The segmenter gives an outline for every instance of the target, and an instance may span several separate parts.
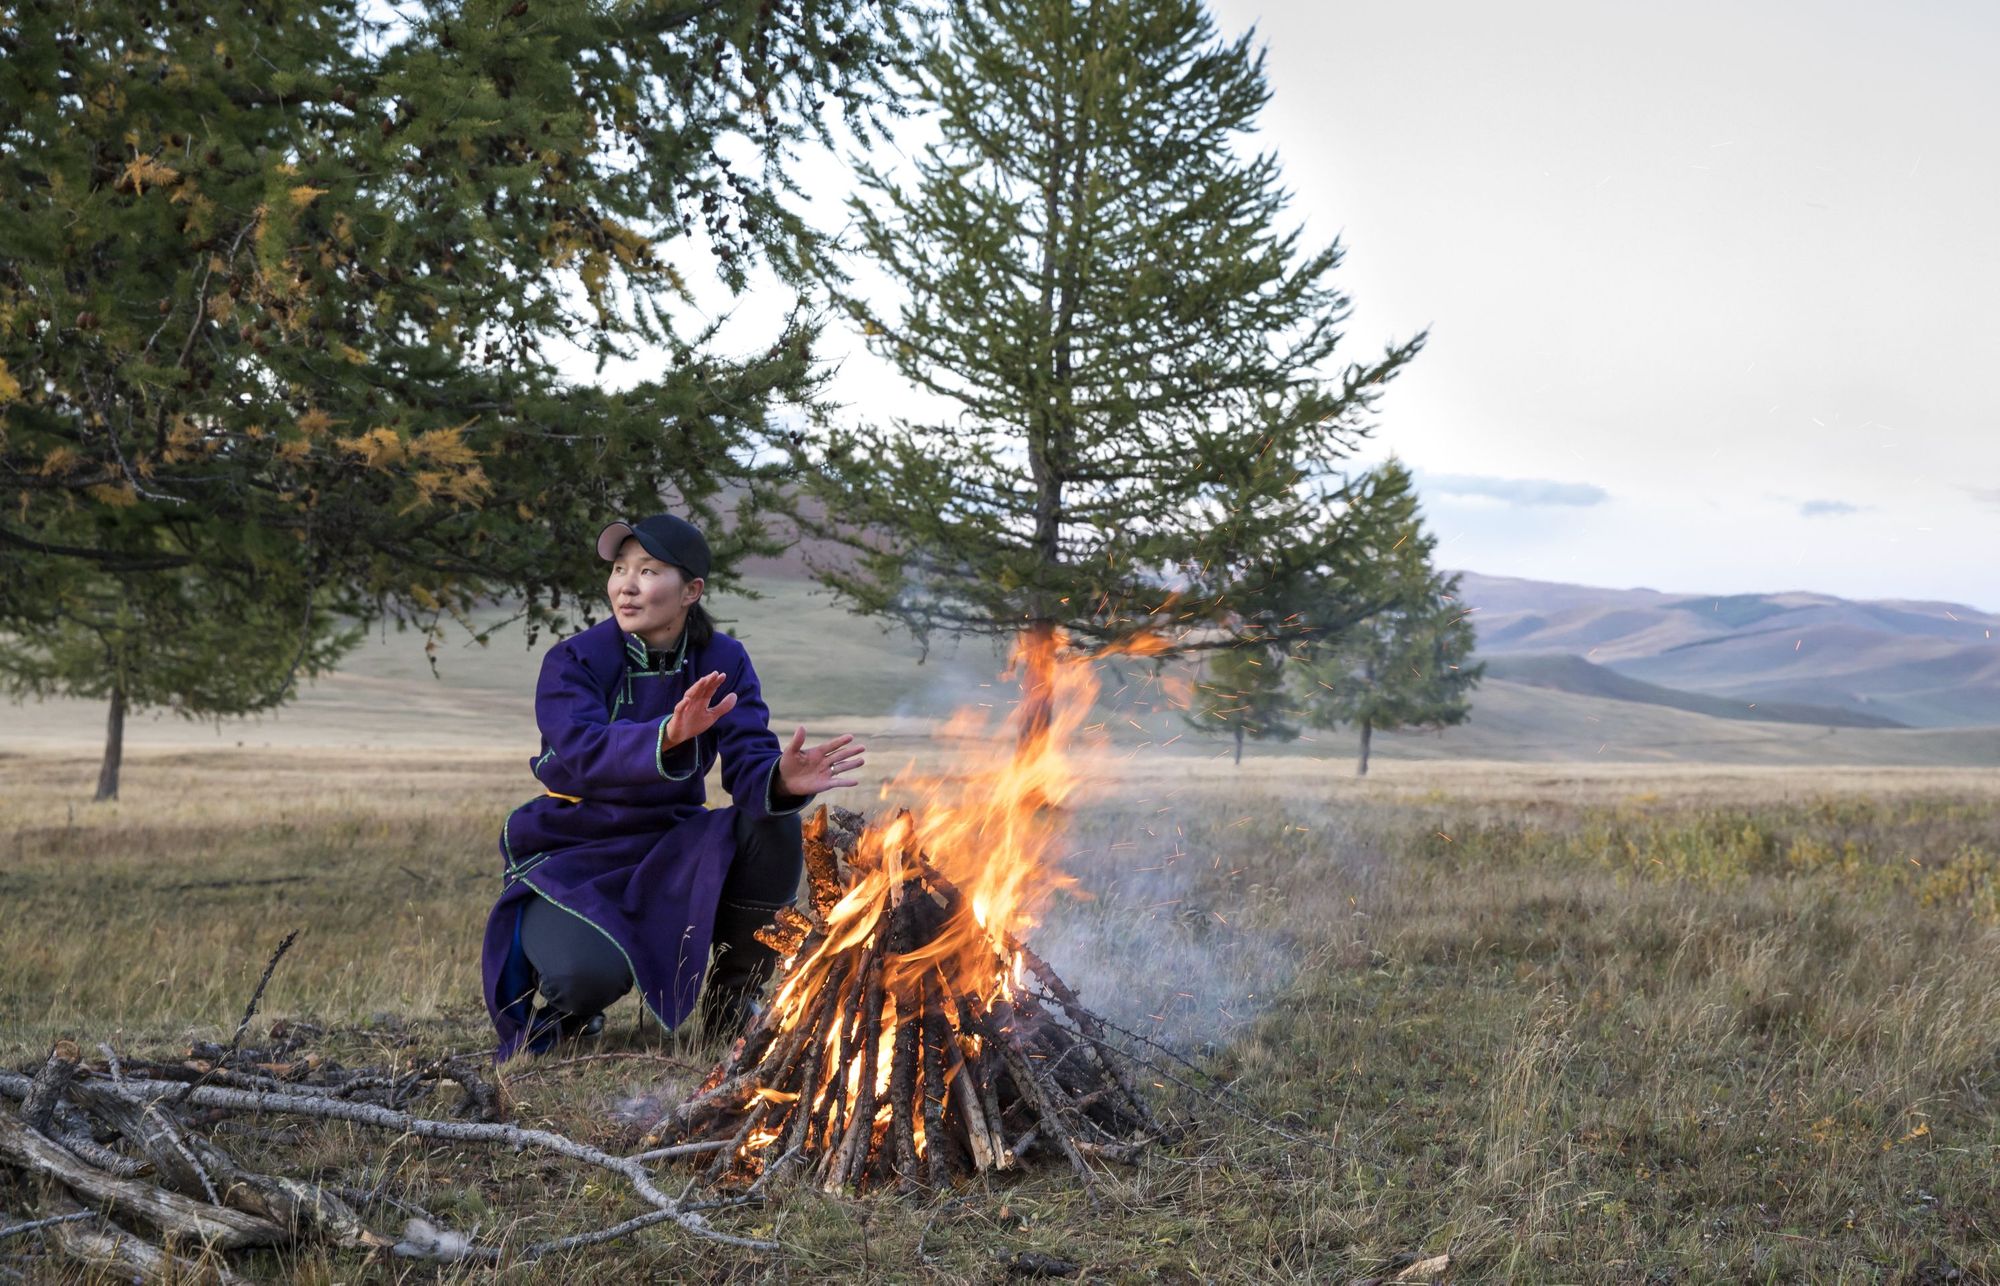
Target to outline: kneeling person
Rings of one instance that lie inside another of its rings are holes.
[[[542,667],[534,704],[543,746],[530,767],[544,792],[510,813],[500,836],[506,886],[489,916],[484,943],[484,993],[499,1039],[498,1060],[601,1025],[602,1010],[635,986],[646,1011],[671,1030],[699,1006],[709,1030],[739,1030],[774,963],[774,952],[753,936],[795,897],[802,866],[799,813],[821,791],[857,784],[848,774],[862,767],[864,748],[847,735],[807,748],[803,726],[783,746],[770,729],[756,674],[741,643],[715,630],[701,601],[711,555],[701,532],[683,519],[664,514],[609,525],[598,538],[597,553],[611,565],[606,589],[613,617],[553,646]],[[707,809],[704,777],[718,760],[730,807]]]

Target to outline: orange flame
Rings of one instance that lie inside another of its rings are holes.
[[[1062,630],[1025,633],[1014,645],[1008,674],[1021,676],[1024,696],[995,734],[977,709],[959,711],[946,725],[945,734],[977,748],[976,732],[984,732],[984,754],[974,748],[971,762],[952,774],[922,773],[912,764],[883,789],[883,796],[916,797],[918,804],[871,825],[855,847],[857,866],[866,871],[828,915],[829,933],[815,956],[829,957],[862,942],[879,927],[880,911],[900,891],[901,876],[919,852],[968,899],[974,924],[943,934],[896,964],[919,972],[960,953],[973,960],[996,948],[1011,958],[1004,940],[1033,926],[1053,895],[1076,885],[1055,860],[1060,828],[1052,809],[1071,798],[1085,774],[1068,752],[1093,709],[1099,688],[1094,661],[1111,654],[1154,656],[1169,645],[1157,635],[1142,635],[1091,653],[1073,649]],[[791,967],[777,1002],[783,1009],[809,993],[812,960]],[[998,995],[1007,981],[995,978],[985,992]]]
[[[1091,715],[1099,690],[1094,661],[1109,654],[1156,655],[1169,645],[1157,636],[1143,636],[1092,653],[1072,648],[1060,630],[1037,630],[1015,643],[1008,674],[1021,676],[1023,699],[997,730],[976,709],[961,711],[942,730],[972,755],[956,772],[921,774],[912,763],[882,793],[919,801],[871,824],[854,846],[854,883],[826,915],[826,931],[811,954],[787,962],[775,1003],[780,1030],[802,1024],[821,1001],[831,960],[887,931],[903,898],[931,896],[934,881],[906,882],[918,872],[920,857],[955,887],[961,901],[937,900],[943,923],[921,944],[882,952],[882,981],[888,992],[874,1068],[864,1070],[860,1059],[835,1069],[839,1033],[830,1028],[823,1037],[826,1068],[803,1111],[841,1090],[850,1104],[861,1098],[863,1077],[872,1071],[877,1124],[886,1131],[895,1028],[921,1015],[903,1010],[912,985],[935,968],[955,995],[1011,999],[1025,983],[1025,962],[1007,940],[1033,926],[1055,892],[1076,887],[1057,862],[1061,806],[1084,781],[1085,771],[1068,753]]]

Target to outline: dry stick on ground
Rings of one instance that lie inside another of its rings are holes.
[[[698,1212],[660,1191],[641,1164],[556,1133],[506,1124],[444,1121],[372,1105],[314,1095],[240,1090],[217,1086],[183,1086],[177,1083],[129,1079],[115,1086],[99,1082],[99,1089],[141,1104],[191,1091],[191,1101],[198,1106],[238,1111],[270,1112],[342,1121],[424,1137],[463,1142],[496,1143],[551,1152],[618,1174],[629,1182],[636,1193],[690,1233],[731,1246],[759,1250],[779,1249],[775,1242],[733,1236],[711,1226]],[[28,1078],[0,1076],[0,1094]],[[144,1185],[131,1185],[179,1201],[188,1200]],[[37,1136],[37,1141],[50,1150],[61,1151]],[[234,1211],[221,1211],[225,1215],[241,1219]],[[71,1157],[70,1164],[84,1168]]]
[[[12,1237],[63,1224],[95,1219],[99,1217],[96,1211],[78,1211],[70,1213],[41,1218],[5,1227],[0,1227],[0,1241],[4,1241]]]
[[[153,1162],[157,1178],[188,1198],[205,1193],[210,1201],[265,1219],[281,1228],[304,1232],[335,1245],[350,1248],[378,1248],[391,1243],[366,1228],[352,1208],[317,1184],[248,1171],[211,1140],[177,1129],[161,1101],[140,1104],[121,1097],[115,1091],[98,1083],[78,1086],[78,1100],[96,1119],[138,1146]]]
[[[224,1067],[239,1049],[241,1040],[279,963],[292,946],[301,931],[293,928],[280,942],[269,959],[261,976],[249,1000],[242,1018],[232,1036],[227,1052],[213,1062],[216,1067]],[[175,1106],[184,1105],[197,1082],[192,1082],[176,1099]]]
[[[672,1220],[706,1237],[749,1248],[767,1249],[773,1244],[728,1236],[706,1225],[699,1212],[746,1204],[761,1197],[762,1183],[740,1198],[696,1203],[669,1202],[646,1182],[636,1158],[614,1158],[559,1135],[511,1127],[435,1121],[373,1106],[317,1096],[233,1090],[212,1086],[197,1086],[194,1095],[196,1105],[300,1114],[403,1130],[422,1137],[509,1142],[519,1146],[539,1146],[622,1173],[659,1210],[612,1228],[529,1247],[516,1254],[532,1256],[594,1244]],[[387,1243],[353,1224],[351,1213],[326,1189],[241,1172],[228,1159],[203,1141],[210,1165],[226,1173],[230,1194],[274,1203],[288,1198],[303,1208],[290,1211],[291,1216],[322,1224],[346,1224],[333,1239],[347,1245],[379,1245]],[[131,1080],[113,1085],[100,1082],[90,1087],[97,1096],[120,1098],[136,1116],[149,1114],[161,1100],[184,1088],[175,1082]],[[497,1258],[501,1252],[466,1244],[463,1239],[434,1237],[431,1245],[449,1248],[450,1257]],[[24,1094],[33,1085],[29,1078],[0,1073],[0,1093]],[[709,1144],[662,1150],[667,1157],[712,1150]],[[134,1250],[119,1261],[128,1267],[144,1267],[142,1253]],[[144,1185],[132,1185],[168,1198],[175,1196]],[[112,1242],[94,1246],[93,1253],[106,1251]]]
[[[516,1259],[531,1260],[553,1253],[582,1248],[621,1238],[672,1218],[671,1212],[660,1209],[604,1229],[529,1245],[516,1252]],[[764,1188],[788,1157],[783,1156],[740,1196],[697,1204],[702,1209],[718,1209],[752,1204],[762,1200]],[[692,1205],[683,1208],[693,1210],[698,1207]]]
[[[87,1128],[80,1126],[51,1136],[63,1147],[84,1161],[100,1170],[121,1178],[136,1178],[152,1168],[151,1161],[126,1156],[98,1143]]]

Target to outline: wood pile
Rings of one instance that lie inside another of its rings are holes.
[[[106,1045],[90,1060],[73,1041],[62,1041],[33,1072],[0,1072],[0,1277],[20,1278],[6,1262],[39,1245],[64,1262],[89,1264],[128,1279],[239,1281],[240,1254],[319,1245],[383,1257],[495,1262],[528,1260],[606,1242],[661,1224],[733,1246],[771,1251],[775,1243],[730,1235],[708,1223],[708,1213],[762,1200],[756,1189],[722,1200],[693,1201],[661,1191],[653,1182],[655,1167],[705,1151],[698,1147],[620,1156],[563,1134],[501,1122],[502,1094],[471,1059],[448,1057],[398,1073],[349,1068],[307,1053],[289,1039],[264,1049],[196,1043],[184,1058],[158,1061],[119,1055]],[[420,1207],[375,1189],[345,1187],[316,1172],[312,1179],[262,1172],[232,1155],[229,1130],[269,1133],[260,1123],[290,1118],[342,1122],[400,1137],[531,1150],[609,1173],[625,1181],[647,1209],[610,1227],[501,1249],[451,1231]],[[440,1107],[438,1091],[460,1089],[451,1116],[420,1115],[413,1106]],[[392,1211],[402,1232],[377,1232],[365,1220]]]
[[[869,859],[856,850],[864,819],[822,807],[805,828],[810,897],[805,909],[788,909],[763,938],[784,957],[775,997],[693,1094],[655,1125],[649,1144],[721,1144],[705,1170],[709,1181],[727,1186],[798,1172],[827,1190],[943,1188],[964,1174],[1013,1168],[1034,1157],[1061,1157],[1088,1186],[1092,1159],[1127,1161],[1164,1132],[1098,1020],[1040,957],[1012,937],[989,935],[960,891],[919,851]]]

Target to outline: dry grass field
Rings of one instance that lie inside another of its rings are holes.
[[[1386,761],[1364,782],[1303,755],[1228,761],[1124,749],[1101,756],[1102,783],[1070,810],[1071,866],[1089,897],[1060,904],[1032,937],[1095,1006],[1229,1080],[1239,1115],[1160,1075],[1156,1093],[1188,1132],[1132,1169],[1108,1170],[1094,1211],[1061,1168],[979,1184],[927,1202],[781,1188],[769,1205],[722,1218],[730,1230],[777,1237],[782,1253],[756,1256],[664,1233],[493,1274],[512,1280],[1002,1280],[998,1254],[1041,1250],[1107,1281],[1352,1281],[1446,1252],[1462,1282],[1975,1281],[2000,1279],[2000,775],[1987,770]],[[316,1049],[346,1062],[402,1065],[487,1041],[476,985],[477,933],[497,881],[496,826],[524,793],[523,755],[504,750],[137,750],[119,804],[88,805],[95,753],[82,744],[0,755],[0,859],[10,914],[0,918],[0,1062],[28,1066],[60,1035],[153,1054],[229,1033],[275,941],[302,927],[255,1023],[317,1024]],[[515,1243],[611,1223],[636,1209],[623,1189],[543,1157],[291,1124],[233,1140],[274,1167],[387,1191],[485,1239]],[[522,1119],[616,1146],[706,1068],[694,1042],[638,1031],[626,1000],[593,1058],[520,1061],[502,1073]],[[237,1262],[257,1275],[314,1281],[483,1279],[488,1271],[310,1256]],[[922,748],[912,729],[884,723],[886,763]],[[6,1256],[0,1262],[36,1280],[66,1280],[51,1261]],[[392,1231],[402,1216],[383,1206],[367,1216]],[[0,1178],[0,1211],[23,1204]]]

